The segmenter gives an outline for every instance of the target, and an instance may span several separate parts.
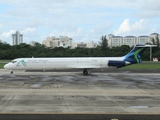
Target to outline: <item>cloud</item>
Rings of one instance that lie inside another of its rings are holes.
[[[118,29],[118,30],[115,31],[114,34],[117,35],[128,32],[131,30],[130,21],[129,19],[125,19]]]
[[[75,29],[67,29],[60,31],[56,30],[50,33],[49,36],[55,36],[57,37],[62,35],[63,36],[67,36],[73,38],[74,41],[78,41],[82,42],[83,40],[83,42],[90,41],[95,41],[95,42],[99,41],[102,35],[106,35],[108,30],[112,27],[113,23],[109,22],[104,23],[106,24],[98,24],[94,26],[89,30],[85,30],[85,29],[80,27]],[[45,36],[44,39],[46,38]]]
[[[2,26],[4,25],[0,24],[0,28],[4,27]]]
[[[112,27],[113,23],[112,22],[108,22],[103,24],[97,24],[96,27],[95,25],[91,31],[91,33],[96,34],[97,34],[97,33],[102,35],[103,34],[105,33]]]
[[[76,40],[77,37],[80,37],[79,39],[80,39],[85,36],[85,34],[87,34],[82,28],[78,28],[75,30],[74,31],[71,31],[67,29],[62,31],[58,31],[56,30],[49,34],[49,37],[54,36],[58,37],[58,36],[67,36],[75,39],[74,40]],[[80,36],[81,36],[81,37]]]
[[[7,42],[7,43],[11,44],[12,34],[13,34],[17,31],[13,30],[8,31],[10,32],[5,32],[1,34],[0,35],[0,39],[2,39],[2,40]]]
[[[142,5],[142,9],[154,11],[157,11],[157,13],[160,9],[159,4],[160,6],[160,1],[158,0],[145,0],[144,2],[146,3]]]
[[[12,37],[10,36],[16,32],[15,30],[9,30],[11,31],[2,33],[2,36],[5,37]]]
[[[125,0],[121,0],[121,2],[118,1],[120,0],[113,0],[115,1],[107,0],[100,0],[96,1],[90,0],[79,0],[81,1],[73,0],[44,0],[46,1],[42,0],[37,0],[39,1],[35,0],[30,1],[26,0],[23,0],[23,3],[22,0],[15,0],[17,1],[10,0],[6,0],[4,1],[0,1],[0,3],[8,3],[12,5],[18,4],[19,5],[29,4],[30,6],[34,6],[41,7],[45,5],[46,6],[47,4],[47,7],[52,6],[58,6],[56,5],[60,6],[65,5],[67,4],[72,6],[74,5],[75,7],[80,6],[85,6],[83,5],[89,6],[87,5],[95,6],[99,6],[103,7],[101,6],[114,7],[120,6],[123,7],[128,7],[126,6],[130,7],[134,5],[136,6],[138,2],[139,3],[140,0],[132,1]],[[40,6],[37,6],[38,5]]]
[[[18,31],[22,34],[30,34],[34,32],[35,32],[36,29],[34,28],[29,28],[25,29],[21,31]],[[2,36],[6,37],[10,37],[11,35],[16,33],[16,30],[9,30],[11,31],[2,33]]]
[[[141,18],[148,18],[152,19],[155,18],[160,17],[160,13],[157,11],[151,11],[145,10],[147,11],[143,11],[137,14],[138,17]]]
[[[27,28],[27,29],[20,31],[24,34],[26,34],[35,32],[36,28]]]
[[[138,21],[132,24],[131,23],[129,19],[125,19],[117,30],[115,30],[114,34],[117,35],[136,35],[147,34],[150,32],[148,31],[152,32],[151,31],[150,29],[149,31],[149,25],[148,27],[149,21],[142,19],[141,19]]]
[[[143,26],[145,21],[143,20],[145,19],[143,19],[139,20],[139,21],[134,23],[131,27],[132,29],[137,30],[138,28],[138,30],[142,29],[144,29],[142,28],[146,26]]]
[[[0,8],[0,27],[4,29],[0,29],[2,34],[0,35],[1,39],[7,40],[8,41],[12,39],[10,35],[14,33],[9,30],[17,30],[24,34],[24,42],[34,40],[39,42],[49,36],[55,36],[57,37],[61,35],[71,37],[77,41],[86,41],[95,40],[95,41],[99,40],[102,35],[106,35],[111,33],[115,33],[117,35],[126,35],[143,34],[147,35],[152,30],[158,31],[157,27],[160,23],[158,18],[156,23],[152,18],[160,14],[160,7],[158,6],[160,3],[158,0],[137,0],[133,1],[127,0],[120,0],[122,1],[116,0],[113,1],[109,0],[100,0],[96,1],[90,0],[46,0],[31,0],[33,1],[25,0],[6,0],[4,1],[0,0],[0,5],[4,7]],[[150,20],[145,19],[146,17],[150,17]],[[124,20],[122,23],[118,22]]]
[[[36,28],[26,28],[26,29],[19,31],[22,35],[23,33],[23,38],[24,42],[28,42],[31,41],[30,37],[35,38],[35,36],[38,36],[36,32]],[[12,34],[15,34],[16,32],[17,31],[13,29],[8,32],[5,32],[1,34],[0,33],[0,38],[6,41],[10,44],[11,44],[12,38]]]
[[[141,3],[139,0],[139,6],[138,4],[136,16],[138,16],[140,18],[151,18],[160,17],[160,11],[159,13],[160,9],[160,6],[159,8],[160,2],[159,0],[141,0]]]
[[[25,29],[21,31],[20,31],[23,35],[23,42],[28,43],[32,40],[35,40],[33,41],[38,40],[36,41],[42,43],[40,41],[40,37],[38,33],[37,32],[36,28],[27,28]]]

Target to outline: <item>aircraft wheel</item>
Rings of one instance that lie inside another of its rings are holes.
[[[13,74],[13,71],[10,71],[10,74]]]
[[[84,75],[88,75],[88,73],[87,69],[84,69],[83,73]]]

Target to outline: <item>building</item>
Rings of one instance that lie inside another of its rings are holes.
[[[94,43],[94,41],[86,42],[73,42],[72,38],[70,38],[66,36],[61,36],[58,38],[57,38],[53,36],[52,37],[48,37],[47,39],[42,41],[42,45],[43,44],[47,47],[52,47],[50,48],[58,47],[62,47],[66,48],[69,47],[74,48],[78,47],[85,48],[93,48],[97,47],[97,43]]]
[[[84,42],[86,43],[82,42],[73,42],[72,47],[73,48],[79,47],[82,48],[93,48],[97,47],[97,43],[94,43],[94,41],[89,41],[91,42]]]
[[[12,34],[12,41],[13,45],[20,45],[18,44],[23,43],[23,35],[18,31],[17,30],[15,34]]]
[[[139,36],[137,39],[137,44],[142,44],[151,43],[151,35],[150,37],[148,36]]]
[[[128,45],[131,47],[131,46],[135,46],[137,44],[142,44],[151,43],[151,37],[155,36],[155,34],[151,34],[150,36],[138,36],[140,37],[132,36],[124,36],[126,37],[118,36],[114,36],[113,34],[109,34],[108,37],[108,46],[111,47],[115,46]]]
[[[41,44],[35,41],[31,41],[30,40],[29,45],[34,46],[35,46],[36,43]]]
[[[157,35],[160,40],[160,35],[157,33],[154,33],[150,34],[150,37],[156,39]]]
[[[123,37],[121,36],[114,36],[113,34],[109,34],[108,37],[108,46],[112,47],[115,46],[121,46],[123,43]]]
[[[52,47],[50,48],[59,47],[64,47],[65,48],[73,46],[72,45],[72,38],[65,36],[61,36],[58,38],[57,38],[54,36],[50,37],[46,38],[48,39],[42,41],[42,45],[43,44],[47,47]]]
[[[5,44],[6,44],[8,43],[2,40],[0,40],[0,43]]]

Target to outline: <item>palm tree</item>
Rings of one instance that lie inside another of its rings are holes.
[[[106,55],[108,47],[108,41],[106,37],[106,35],[104,36],[102,36],[100,40],[101,40],[99,43],[101,51],[105,54],[103,55]]]

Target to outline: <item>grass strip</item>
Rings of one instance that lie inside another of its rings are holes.
[[[0,63],[0,69],[4,68],[5,63]]]
[[[160,63],[146,63],[142,64],[143,63],[139,64],[133,64],[125,67],[122,69],[160,69]]]

